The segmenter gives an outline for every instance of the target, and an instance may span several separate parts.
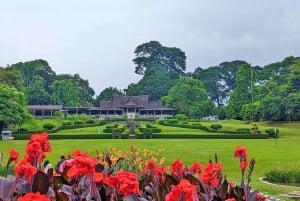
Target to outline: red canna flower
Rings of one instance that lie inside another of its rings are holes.
[[[240,146],[237,146],[234,152],[234,157],[237,158],[238,157],[243,158],[247,157],[248,153],[247,149],[245,147],[238,145]]]
[[[102,182],[104,177],[102,173],[94,173],[94,182]]]
[[[194,162],[190,168],[189,171],[192,173],[200,173],[201,171],[201,164],[197,162]]]
[[[235,198],[229,198],[224,201],[236,201]]]
[[[266,197],[259,193],[256,194],[256,199],[260,201],[266,201]]]
[[[10,149],[9,152],[10,158],[8,158],[12,161],[13,161],[17,162],[18,156],[19,158],[19,153],[13,149]]]
[[[148,160],[146,163],[146,169],[148,170],[152,170],[153,171],[155,169],[156,165],[154,160]]]
[[[25,177],[28,183],[32,182],[31,181],[32,176],[37,173],[37,169],[30,164],[30,163],[23,159],[23,160],[18,163],[14,169],[15,174],[21,176],[21,177]]]
[[[176,160],[171,164],[170,169],[171,173],[175,175],[180,178],[184,177],[183,176],[183,174],[185,170],[183,163],[183,162],[178,159]]]
[[[107,177],[104,181],[105,184],[109,186],[114,188],[118,188],[120,183],[120,182],[119,178],[115,175],[110,175],[112,176]]]
[[[49,199],[46,195],[42,195],[38,192],[36,193],[26,193],[23,197],[19,197],[18,200],[19,201],[50,201],[50,197]]]
[[[205,168],[204,171],[199,174],[199,176],[205,184],[206,184],[210,186],[215,188],[219,185],[220,181],[221,170],[223,167],[223,165],[219,163],[215,164],[211,163],[207,163]]]
[[[172,185],[171,187],[171,191],[170,193],[166,195],[165,200],[167,201],[182,200],[189,201],[193,201],[197,200],[197,191],[195,186],[191,184],[188,180],[184,179],[183,178],[177,186]]]
[[[76,177],[80,178],[81,177],[85,174],[91,174],[93,175],[95,171],[95,167],[97,163],[98,163],[96,159],[92,158],[86,154],[83,153],[78,150],[75,150],[73,156],[74,154],[74,161],[73,159],[70,163],[71,168],[68,170],[67,175],[69,177]]]
[[[248,163],[245,159],[244,161],[240,162],[239,166],[241,170],[242,169],[246,169],[248,167]]]

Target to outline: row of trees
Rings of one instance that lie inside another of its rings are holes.
[[[112,100],[114,95],[135,95],[148,94],[151,100],[162,100],[166,106],[176,108],[177,112],[185,114],[191,117],[200,117],[216,114],[223,118],[230,118],[248,120],[300,120],[299,109],[300,92],[299,73],[300,63],[298,57],[287,57],[282,61],[261,67],[257,66],[252,66],[246,62],[238,60],[224,63],[206,68],[197,67],[193,72],[186,72],[186,57],[183,51],[175,47],[165,47],[155,40],[140,45],[134,50],[135,56],[133,62],[135,66],[135,73],[142,76],[139,82],[129,84],[127,89],[120,90],[115,87],[109,87],[105,89],[94,98],[95,94],[88,81],[81,78],[79,74],[71,75],[66,74],[58,75],[52,70],[47,61],[38,60],[14,64],[0,69],[0,84],[8,86],[23,94],[26,104],[56,104],[70,106],[99,106],[99,100]],[[0,91],[0,98],[4,97]]]

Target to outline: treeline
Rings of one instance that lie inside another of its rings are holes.
[[[81,78],[79,74],[72,75],[66,74],[58,75],[52,70],[47,61],[41,60],[28,61],[10,65],[4,68],[0,68],[0,83],[13,87],[19,91],[24,93],[28,104],[46,105],[53,104],[69,106],[99,106],[99,100],[112,100],[113,96],[122,94],[129,95],[140,95],[145,94],[149,95],[151,100],[163,100],[165,106],[176,108],[177,112],[192,117],[202,117],[210,115],[217,115],[221,118],[228,118],[248,120],[269,120],[273,121],[286,120],[300,120],[300,57],[287,57],[282,61],[263,66],[253,66],[245,61],[235,60],[237,61],[224,62],[218,65],[204,68],[198,67],[192,72],[186,72],[186,54],[177,47],[165,47],[155,40],[140,45],[134,50],[135,56],[133,62],[135,66],[134,72],[142,77],[139,82],[129,84],[126,89],[119,89],[109,86],[97,95],[89,84],[88,80]]]

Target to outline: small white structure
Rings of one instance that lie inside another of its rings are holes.
[[[12,140],[15,138],[13,137],[12,136],[12,131],[10,130],[2,130],[1,135],[2,133],[2,140]]]

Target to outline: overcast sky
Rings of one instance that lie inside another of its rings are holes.
[[[83,79],[87,79],[97,95],[108,86],[124,89],[131,83],[137,83],[142,77],[134,74],[135,67],[132,61],[134,57],[134,49],[140,44],[154,40],[159,41],[163,46],[179,48],[187,54],[187,72],[193,72],[196,67],[206,68],[220,63],[239,59],[247,61],[254,65],[263,65],[283,60],[287,56],[300,56],[300,0],[147,0],[22,0],[3,0],[0,4],[0,66],[38,59],[43,59],[48,61],[52,69],[58,74],[80,74]]]

